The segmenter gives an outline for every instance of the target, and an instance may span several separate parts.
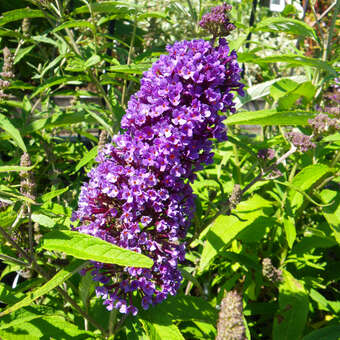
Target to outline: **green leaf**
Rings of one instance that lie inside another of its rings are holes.
[[[77,75],[77,79],[76,77],[68,76],[57,76],[48,79],[41,85],[37,87],[36,91],[31,95],[31,98],[33,98],[39,94],[52,87],[58,85],[63,84],[67,84],[80,85],[81,83],[80,79]]]
[[[21,20],[25,18],[40,18],[44,17],[44,13],[43,12],[39,10],[35,10],[28,8],[21,8],[23,9],[18,9],[10,11],[3,13],[1,18],[0,19],[0,26],[2,26],[10,22]]]
[[[87,59],[84,65],[86,69],[87,69],[99,63],[100,63],[101,59],[99,55],[95,55],[91,56],[88,60]]]
[[[108,14],[110,13],[115,14],[125,14],[135,10],[136,6],[131,3],[124,2],[118,1],[106,1],[102,3],[91,3],[91,8],[93,12],[103,13]],[[85,5],[86,6],[82,6],[75,9],[72,14],[79,14],[88,13],[89,11],[89,7]]]
[[[88,301],[93,292],[94,292],[96,284],[90,271],[89,271],[84,275],[82,276],[79,285],[79,295],[83,304],[84,308],[87,309],[88,307]]]
[[[0,212],[0,226],[4,228],[10,227],[15,220],[17,216],[17,212],[13,211],[13,205],[10,206],[6,208],[8,209],[1,211]],[[0,201],[1,203],[1,199]]]
[[[42,286],[32,292],[27,293],[25,298],[21,300],[12,306],[9,307],[0,313],[0,317],[4,316],[17,310],[21,308],[29,305],[38,298],[48,293],[48,292],[61,284],[81,269],[85,264],[81,261],[76,260],[66,267],[62,269],[50,280]]]
[[[278,108],[281,110],[289,110],[295,103],[299,98],[304,97],[308,100],[310,100],[313,98],[316,91],[316,87],[312,84],[313,83],[309,81],[298,85],[293,89],[289,91],[283,96],[278,100]]]
[[[171,320],[166,314],[152,313],[151,309],[143,313],[139,320],[142,323],[143,327],[151,340],[165,340],[163,339],[172,340],[184,340],[184,338],[179,330],[176,325],[172,324]]]
[[[340,338],[339,333],[340,335],[340,325],[336,325],[332,326],[326,327],[313,331],[302,338],[302,340],[339,340]]]
[[[24,296],[24,294],[20,293],[13,292],[13,289],[9,286],[5,285],[5,284],[0,282],[0,301],[5,303],[6,304],[14,304],[21,300]]]
[[[152,259],[142,254],[122,248],[114,245],[99,238],[73,231],[52,231],[44,236],[42,240],[41,248],[49,250],[54,250],[64,252],[77,258],[96,261],[106,263],[116,264],[124,266],[143,267],[148,268],[152,267],[153,263]]]
[[[242,112],[229,116],[225,121],[227,125],[260,125],[264,126],[273,125],[305,125],[308,123],[308,119],[314,118],[315,113],[306,111],[279,111],[272,109],[270,110],[248,111]]]
[[[42,202],[46,202],[50,201],[55,197],[59,196],[65,192],[69,190],[69,187],[67,187],[62,189],[56,190],[54,190],[50,192],[43,194],[40,199]]]
[[[27,152],[27,150],[24,142],[20,134],[19,130],[15,127],[14,126],[7,117],[2,114],[0,114],[0,128],[1,128],[7,132],[12,138],[15,142],[17,146],[18,146],[25,152]]]
[[[14,166],[10,165],[8,166],[0,166],[0,173],[3,172],[13,172],[28,171],[32,170],[36,165],[36,164],[33,165],[28,167],[18,166]]]
[[[6,198],[13,198],[16,200],[21,200],[26,202],[28,203],[35,204],[37,203],[30,198],[26,196],[21,194],[17,191],[12,188],[8,187],[4,185],[0,184],[0,195]]]
[[[33,213],[31,216],[33,222],[39,223],[38,224],[49,228],[53,228],[54,227],[56,223],[54,220],[47,216],[43,214],[39,213]]]
[[[289,272],[285,271],[283,272],[284,280],[279,289],[279,309],[275,316],[273,328],[273,340],[283,340],[300,339],[303,333],[307,319],[309,309],[308,302],[308,295],[301,281],[296,280]]]
[[[286,232],[286,237],[288,244],[289,248],[292,248],[295,240],[296,238],[296,230],[294,218],[290,216],[284,216],[283,222],[284,226],[285,234]]]
[[[14,60],[14,64],[16,64],[27,54],[31,52],[31,50],[37,45],[33,45],[26,47],[27,48],[20,49],[18,53],[16,55]]]
[[[268,63],[274,63],[278,62],[287,63],[294,65],[309,66],[326,71],[329,74],[336,77],[337,73],[335,69],[328,64],[328,63],[321,60],[302,56],[298,55],[279,55],[275,56],[261,57],[256,55],[252,55],[248,53],[238,53],[238,62],[246,62],[259,64]]]
[[[314,164],[306,167],[301,170],[293,179],[291,183],[293,186],[302,191],[306,191],[310,189],[314,185],[328,174],[332,173],[334,170],[330,168],[324,164]],[[303,202],[303,195],[295,190],[290,190],[289,195],[290,200],[293,211],[296,209],[300,208]]]
[[[298,84],[297,82],[292,79],[286,78],[279,80],[276,82],[274,82],[270,88],[270,94],[273,98],[276,101],[283,96],[288,92],[294,89]]]
[[[98,153],[98,146],[96,146],[93,148],[88,152],[85,155],[79,162],[76,166],[74,172],[73,170],[73,174],[80,170],[80,169],[96,157]]]
[[[78,326],[65,320],[65,318],[57,315],[48,316],[41,315],[40,317],[34,318],[27,322],[20,322],[20,319],[9,328],[0,331],[0,335],[3,339],[10,340],[21,340],[56,339],[71,340],[75,339],[79,340],[96,339],[96,336],[91,332],[80,330]]]
[[[259,23],[258,23],[253,31],[258,32],[258,31],[269,32],[279,33],[283,32],[300,36],[305,37],[311,37],[318,40],[315,30],[309,25],[302,21],[285,17],[269,17],[271,18],[266,18]]]
[[[325,207],[323,207],[322,211],[323,215],[327,221],[332,230],[333,230],[336,241],[340,244],[340,195],[339,191],[335,191],[327,189],[325,189],[320,193],[322,200],[326,203],[333,203],[329,206]]]
[[[87,27],[91,29],[91,30],[95,30],[95,26],[92,23],[85,20],[71,20],[73,21],[68,21],[63,23],[52,30],[52,34],[53,32],[57,32],[61,30],[66,28],[81,27]]]
[[[151,66],[151,64],[149,63],[140,63],[140,64],[120,65],[111,66],[109,67],[109,71],[119,73],[138,74],[142,74],[143,72],[148,70]]]
[[[248,200],[240,203],[237,207],[235,213],[237,217],[233,215],[221,215],[209,226],[201,233],[200,237],[205,239],[204,245],[199,266],[199,270],[202,271],[206,269],[211,261],[218,253],[221,249],[227,245],[234,239],[244,230],[247,228],[256,228],[266,223],[270,224],[271,222],[264,215],[263,209],[269,209],[272,207],[272,203],[255,194],[255,195]]]
[[[294,77],[281,78],[275,79],[261,83],[255,85],[250,87],[245,90],[245,96],[241,97],[242,96],[237,96],[235,99],[236,106],[235,104],[236,109],[240,108],[244,105],[252,101],[255,101],[268,95],[271,94],[272,85],[278,83],[287,81],[291,81],[295,83],[293,84],[300,83],[306,81],[306,77],[304,76],[292,76]]]
[[[140,312],[143,319],[145,314],[151,319],[159,315],[167,315],[171,321],[200,321],[215,324],[217,320],[218,316],[217,310],[211,306],[208,302],[201,298],[192,296],[177,295],[176,297],[170,297],[165,300],[162,304],[158,304],[146,312]]]
[[[104,118],[100,116],[100,115],[93,111],[88,109],[86,106],[83,106],[84,110],[94,118],[109,134],[112,134],[112,129],[110,125],[104,120]]]
[[[159,12],[154,12],[148,11],[148,12],[141,14],[137,16],[137,21],[141,21],[148,18],[154,18],[165,19],[166,21],[170,21],[170,19],[165,13]]]

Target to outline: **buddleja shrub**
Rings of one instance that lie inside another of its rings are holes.
[[[89,2],[32,1],[37,7],[6,12],[0,20],[1,36],[19,39],[15,48],[5,48],[0,84],[1,170],[0,184],[1,258],[5,266],[1,275],[0,300],[3,304],[0,314],[0,337],[6,339],[74,339],[110,338],[121,339],[321,339],[337,339],[339,333],[338,318],[339,203],[339,115],[335,103],[338,89],[327,44],[323,60],[296,56],[257,56],[243,37],[238,57],[225,38],[237,30],[228,17],[232,7],[224,3],[204,15],[198,25],[210,35],[206,39],[175,42],[149,67],[152,50],[144,51],[138,43],[144,33],[137,25],[146,18],[169,20],[163,13],[144,13],[138,5],[108,1]],[[264,70],[269,62],[286,62],[303,67],[296,70],[306,76],[283,77],[276,73],[270,81],[247,88],[241,83],[241,66],[238,60],[259,64]],[[304,37],[317,37],[315,31],[303,22],[289,18],[266,18],[252,29],[253,33],[279,30]],[[42,54],[57,53],[58,57],[44,65],[37,65],[35,76],[41,82],[28,84],[16,79],[15,65],[29,56],[28,66],[34,66],[34,56],[30,52],[37,42],[43,44]],[[267,102],[264,110],[235,112],[250,101],[261,98]],[[53,103],[52,94],[70,94],[74,97],[67,109]],[[74,142],[62,139],[67,130],[88,137],[88,153],[80,138]],[[248,138],[249,130],[242,131],[243,124],[263,126],[261,136]],[[148,68],[141,79],[138,92],[132,94],[122,115],[127,95],[133,92],[136,75]],[[28,18],[41,18],[43,24],[35,28],[40,35],[32,35]],[[102,105],[84,102],[81,97],[90,94],[102,99]],[[98,126],[103,130],[97,139],[87,130]],[[322,76],[327,80],[328,97],[323,97]],[[16,30],[6,25],[22,19],[22,26]],[[316,76],[310,81],[311,67],[318,67]],[[108,36],[102,28],[110,20]],[[143,54],[133,61],[135,50]],[[21,103],[10,95],[24,97]],[[115,40],[115,48],[109,43],[105,39]],[[333,22],[328,36],[332,41]],[[103,54],[108,46],[110,58]],[[88,168],[87,179],[81,171]],[[87,89],[73,88],[87,84]],[[121,41],[114,35],[121,32]]]

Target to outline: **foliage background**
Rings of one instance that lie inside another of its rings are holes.
[[[94,284],[89,275],[81,276],[76,273],[83,264],[76,249],[70,251],[62,244],[58,246],[48,243],[70,227],[70,218],[87,171],[94,165],[98,147],[117,131],[129,97],[138,89],[141,76],[165,49],[166,44],[182,39],[209,38],[199,28],[198,23],[203,13],[219,1],[138,1],[133,2],[69,0],[45,1],[13,1],[0,3],[0,46],[9,48],[13,56],[13,77],[0,100],[0,226],[3,231],[0,250],[2,262],[0,297],[3,315],[0,320],[0,336],[5,339],[41,338],[72,339],[102,338],[115,335],[116,339],[215,339],[219,307],[226,291],[237,290],[242,297],[244,322],[248,339],[339,339],[340,209],[339,132],[329,131],[316,138],[317,147],[304,153],[293,152],[281,162],[280,158],[292,149],[285,133],[293,128],[311,136],[313,130],[307,123],[321,110],[334,119],[339,118],[338,56],[337,17],[339,3],[312,2],[304,11],[302,6],[288,5],[281,15],[272,13],[264,6],[257,6],[254,25],[249,25],[253,5],[251,1],[234,2],[232,16],[237,27],[230,39],[230,46],[238,51],[239,61],[243,66],[247,95],[236,99],[239,112],[227,118],[229,141],[215,147],[215,163],[201,171],[194,187],[197,211],[186,240],[188,250],[186,261],[181,267],[184,281],[178,295],[155,307],[127,319],[108,313],[94,294]],[[263,266],[263,259],[270,259],[276,271],[282,272],[282,280],[270,280]],[[34,180],[34,194],[30,197],[19,184],[28,170]],[[228,203],[235,184],[243,189],[242,201],[232,209]],[[258,158],[259,149],[275,148],[275,158],[271,160]],[[24,151],[30,155],[32,167],[22,168],[19,161]],[[4,235],[9,235],[14,242],[30,256],[27,260]],[[271,172],[274,168],[280,170],[280,176]],[[6,61],[0,58],[0,69]]]

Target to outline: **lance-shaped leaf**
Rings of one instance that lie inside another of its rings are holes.
[[[260,125],[264,126],[277,125],[305,125],[308,123],[308,119],[312,119],[315,115],[315,113],[306,111],[285,111],[268,110],[250,111],[242,112],[229,116],[226,120],[226,125]]]
[[[256,25],[254,30],[255,32],[259,31],[279,33],[284,32],[301,36],[307,36],[312,37],[316,40],[318,40],[315,30],[309,25],[302,21],[285,17],[272,17],[270,18],[266,18]]]
[[[288,271],[284,271],[284,280],[279,289],[279,309],[274,320],[273,333],[273,340],[281,340],[300,339],[305,327],[309,308],[308,305],[308,296],[301,281],[296,280]]]
[[[50,280],[42,286],[32,292],[27,293],[26,297],[15,304],[9,307],[0,313],[0,317],[4,316],[17,310],[21,308],[29,305],[38,298],[46,294],[53,289],[61,284],[81,269],[85,264],[81,261],[76,261],[71,262],[73,263],[62,269]]]
[[[148,268],[152,267],[153,263],[152,259],[142,254],[116,246],[99,238],[73,231],[63,231],[59,230],[57,231],[53,231],[45,235],[42,241],[41,248],[49,250],[54,250],[64,252],[77,258],[125,266],[142,267]]]
[[[18,146],[25,152],[27,152],[27,150],[24,142],[21,136],[19,131],[10,121],[7,117],[2,114],[0,114],[0,128],[1,128],[7,132],[12,138],[15,142],[17,146]]]

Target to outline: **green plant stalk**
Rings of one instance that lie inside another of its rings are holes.
[[[326,61],[327,61],[329,54],[331,49],[332,43],[333,34],[336,22],[337,17],[340,9],[340,0],[336,0],[336,5],[333,13],[332,18],[331,24],[329,29],[326,43],[326,47],[324,51],[323,60]]]
[[[328,31],[327,38],[324,42],[322,60],[326,62],[327,62],[332,45],[332,39],[337,17],[340,9],[340,0],[337,0],[336,3],[332,18],[331,24]],[[319,82],[320,72],[317,68],[315,75],[315,83],[313,78],[313,85],[315,85]],[[322,91],[321,85],[315,95],[315,98],[318,98]]]
[[[32,265],[32,268],[39,274],[48,281],[50,278],[48,274],[39,266],[34,258],[34,256],[30,257],[7,233],[1,226],[0,228],[0,232],[5,239]],[[89,321],[93,326],[101,331],[104,336],[106,336],[107,332],[100,324],[84,311],[80,308],[78,304],[70,297],[66,291],[59,287],[55,288],[58,292],[78,313]]]
[[[130,43],[127,61],[127,65],[130,65],[133,51],[135,38],[136,37],[137,19],[137,14],[135,14],[135,18],[134,23],[132,35]],[[121,105],[124,109],[126,108],[125,103],[125,99],[127,91],[127,81],[125,78],[122,91],[121,104]]]
[[[239,155],[237,146],[234,143],[233,145],[234,161],[236,168],[237,184],[242,184],[242,179],[240,167]]]
[[[110,311],[109,318],[109,328],[108,337],[111,337],[113,334],[117,319],[117,315],[118,313],[117,309],[114,309]]]

